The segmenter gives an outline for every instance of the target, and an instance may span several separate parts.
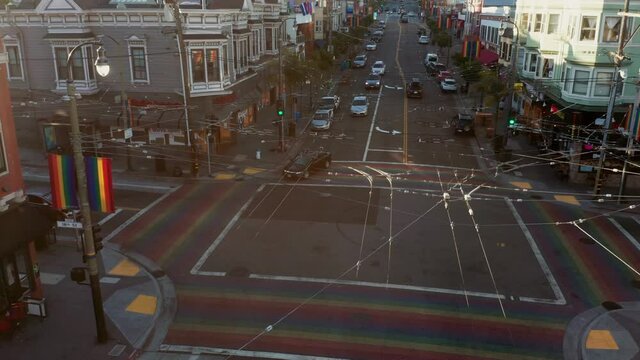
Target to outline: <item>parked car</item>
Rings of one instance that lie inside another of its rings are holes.
[[[422,98],[422,95],[423,89],[421,81],[417,78],[412,78],[410,82],[406,84],[406,96],[409,98],[413,97]]]
[[[371,71],[371,73],[375,74],[384,75],[386,71],[386,66],[383,61],[376,61],[373,65]]]
[[[366,116],[368,115],[368,111],[369,103],[368,98],[365,96],[360,95],[354,97],[352,102],[350,111],[352,116]]]
[[[400,19],[400,22],[403,23],[408,23],[408,19],[407,16],[402,15]]]
[[[373,33],[373,37],[374,36],[382,38],[384,35],[384,31],[380,28],[376,29]]]
[[[433,76],[434,76],[441,72],[446,70],[446,66],[443,64],[435,62],[432,62],[426,65],[426,71],[428,75]]]
[[[381,77],[379,74],[371,73],[373,74],[369,74],[368,78],[365,81],[365,89],[369,90],[370,89],[379,89],[381,86]]]
[[[457,92],[457,83],[455,79],[449,78],[445,78],[440,84],[440,85],[442,92]]]
[[[453,74],[449,71],[447,70],[443,70],[439,72],[437,76],[437,82],[440,83],[445,79],[448,78],[453,78]]]
[[[333,110],[329,109],[319,109],[314,113],[311,123],[311,128],[314,130],[329,130],[331,127],[333,119]]]
[[[454,130],[454,134],[474,134],[474,126],[473,115],[466,113],[459,113],[454,116],[450,125]]]
[[[363,68],[366,66],[367,62],[367,56],[365,55],[357,55],[352,62],[352,67],[357,68]]]
[[[377,45],[375,41],[370,41],[365,45],[365,49],[368,51],[373,51],[377,49]]]
[[[285,167],[283,171],[286,178],[308,178],[311,172],[318,169],[326,169],[330,167],[331,161],[331,153],[322,149],[313,151],[307,149],[297,154]]]
[[[430,39],[427,35],[423,35],[419,37],[418,42],[420,44],[429,44],[430,40]]]
[[[340,104],[340,98],[337,94],[332,96],[326,96],[321,98],[320,101],[319,109],[329,109],[335,111],[337,110]]]
[[[382,36],[380,35],[376,35],[375,33],[371,36],[370,40],[377,43],[382,41]]]

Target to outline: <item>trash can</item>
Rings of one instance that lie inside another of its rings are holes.
[[[296,135],[296,123],[294,122],[290,122],[288,126],[288,136],[291,137],[295,137]]]

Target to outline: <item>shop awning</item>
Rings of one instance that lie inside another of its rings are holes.
[[[479,55],[477,59],[481,64],[486,65],[497,62],[499,58],[499,55],[491,51],[485,49],[481,49]]]
[[[14,251],[22,245],[40,238],[48,233],[55,224],[56,221],[57,211],[46,205],[42,205],[25,202],[1,213],[0,214],[0,247],[0,257]]]

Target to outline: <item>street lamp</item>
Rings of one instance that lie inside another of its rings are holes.
[[[506,144],[508,133],[507,128],[509,119],[514,95],[514,83],[516,79],[517,73],[516,69],[517,47],[519,43],[519,30],[518,26],[508,18],[502,20],[501,27],[502,36],[506,29],[504,23],[510,24],[514,26],[516,30],[515,39],[515,43],[512,42],[510,52],[510,64],[509,79],[507,83],[508,87],[508,93],[506,101],[504,108],[504,121],[503,121],[505,129],[504,130],[504,144]],[[504,126],[500,126],[501,129]],[[513,34],[512,39],[513,41]]]
[[[97,255],[95,247],[88,193],[86,172],[82,148],[82,141],[78,117],[77,104],[75,95],[76,89],[73,78],[72,57],[76,51],[88,45],[94,45],[99,46],[94,64],[97,73],[102,77],[108,75],[110,67],[101,41],[85,41],[74,47],[67,56],[67,92],[70,102],[70,118],[72,145],[76,170],[76,178],[78,186],[79,204],[82,217],[82,223],[84,238],[84,254],[89,274],[89,281],[91,289],[97,333],[98,342],[102,343],[106,342],[108,337],[105,320],[99,280],[99,273],[97,261]]]

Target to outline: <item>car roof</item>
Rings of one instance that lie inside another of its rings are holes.
[[[376,61],[374,64],[374,65],[379,64],[384,64],[384,62],[382,61]]]
[[[366,96],[360,95],[356,95],[358,96],[354,96],[353,100],[366,100],[367,98]]]
[[[329,99],[333,100],[336,98],[333,96],[325,96],[320,99]]]
[[[316,111],[315,114],[320,114],[329,113],[333,110],[329,109],[320,109]]]

